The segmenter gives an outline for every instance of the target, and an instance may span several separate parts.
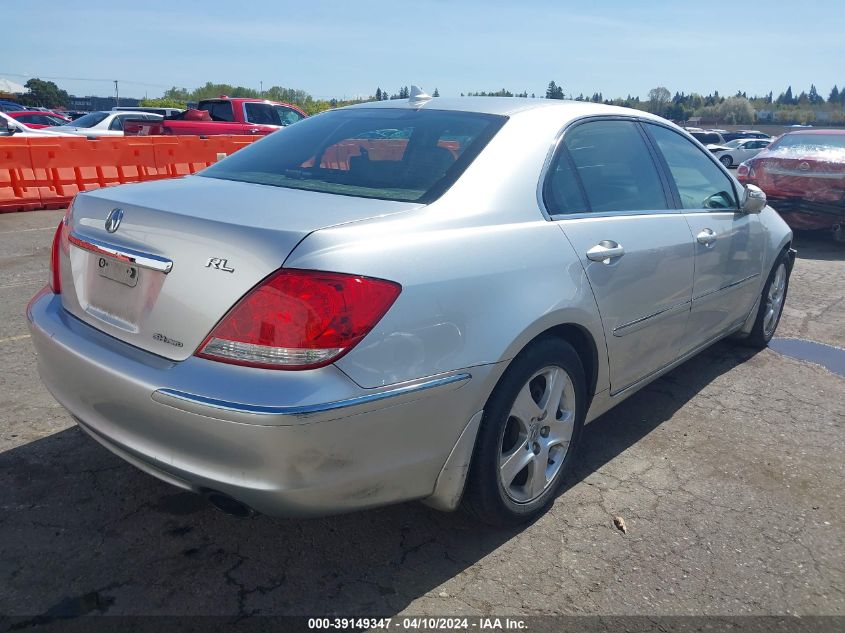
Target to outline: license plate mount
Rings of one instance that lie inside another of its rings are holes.
[[[139,272],[138,267],[108,257],[100,256],[97,259],[98,274],[101,276],[130,287],[135,287],[138,283]]]

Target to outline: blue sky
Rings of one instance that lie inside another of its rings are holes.
[[[646,95],[649,89],[662,84],[672,91],[778,93],[791,84],[796,93],[814,83],[825,98],[833,84],[845,85],[845,4],[842,0],[739,2],[630,1],[576,2],[528,0],[517,2],[462,0],[366,0],[291,2],[284,0],[201,0],[197,2],[94,0],[10,4],[2,6],[3,24],[0,40],[0,76],[22,83],[30,76],[73,78],[54,80],[72,94],[113,94],[111,79],[121,79],[121,96],[158,96],[171,84],[191,88],[210,80],[254,87],[277,85],[303,89],[318,97],[349,97],[373,93],[377,85],[392,91],[411,83],[455,97],[461,92],[505,88],[542,94],[551,79],[564,86],[566,94],[602,92],[605,96]]]

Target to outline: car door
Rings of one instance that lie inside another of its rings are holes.
[[[126,119],[132,118],[139,119],[144,117],[135,113],[130,114],[119,114],[114,116],[108,127],[108,135],[112,136],[117,135],[123,135],[123,124]]]
[[[756,148],[758,145],[758,141],[754,140],[749,140],[742,143],[738,149],[737,156],[737,160],[733,161],[737,164],[742,162],[754,156],[757,152]]]
[[[764,244],[763,230],[757,214],[744,214],[739,208],[739,186],[709,154],[704,152],[678,131],[657,123],[647,123],[643,125],[653,140],[670,175],[673,194],[695,239],[695,278],[693,286],[692,308],[682,351],[688,351],[724,333],[745,320],[757,297],[761,272]]]
[[[688,225],[672,203],[668,183],[662,176],[645,136],[634,119],[596,118],[582,121],[567,129],[559,144],[544,181],[543,198],[551,218],[558,223],[579,257],[595,296],[603,324],[609,359],[611,392],[616,394],[677,359],[689,312],[693,277],[694,244]]]
[[[764,140],[760,140],[756,140],[748,146],[748,156],[743,160],[746,160],[755,156],[768,146],[771,142]]]

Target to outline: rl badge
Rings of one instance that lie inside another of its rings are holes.
[[[234,272],[234,268],[228,266],[228,262],[227,259],[215,258],[214,257],[208,259],[205,266],[211,268],[222,271],[231,273]]]

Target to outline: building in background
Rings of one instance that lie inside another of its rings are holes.
[[[83,96],[79,97],[71,95],[69,99],[68,104],[68,110],[77,111],[93,111],[110,110],[117,105],[114,97]],[[120,106],[137,107],[140,103],[140,99],[124,97],[120,96]]]

